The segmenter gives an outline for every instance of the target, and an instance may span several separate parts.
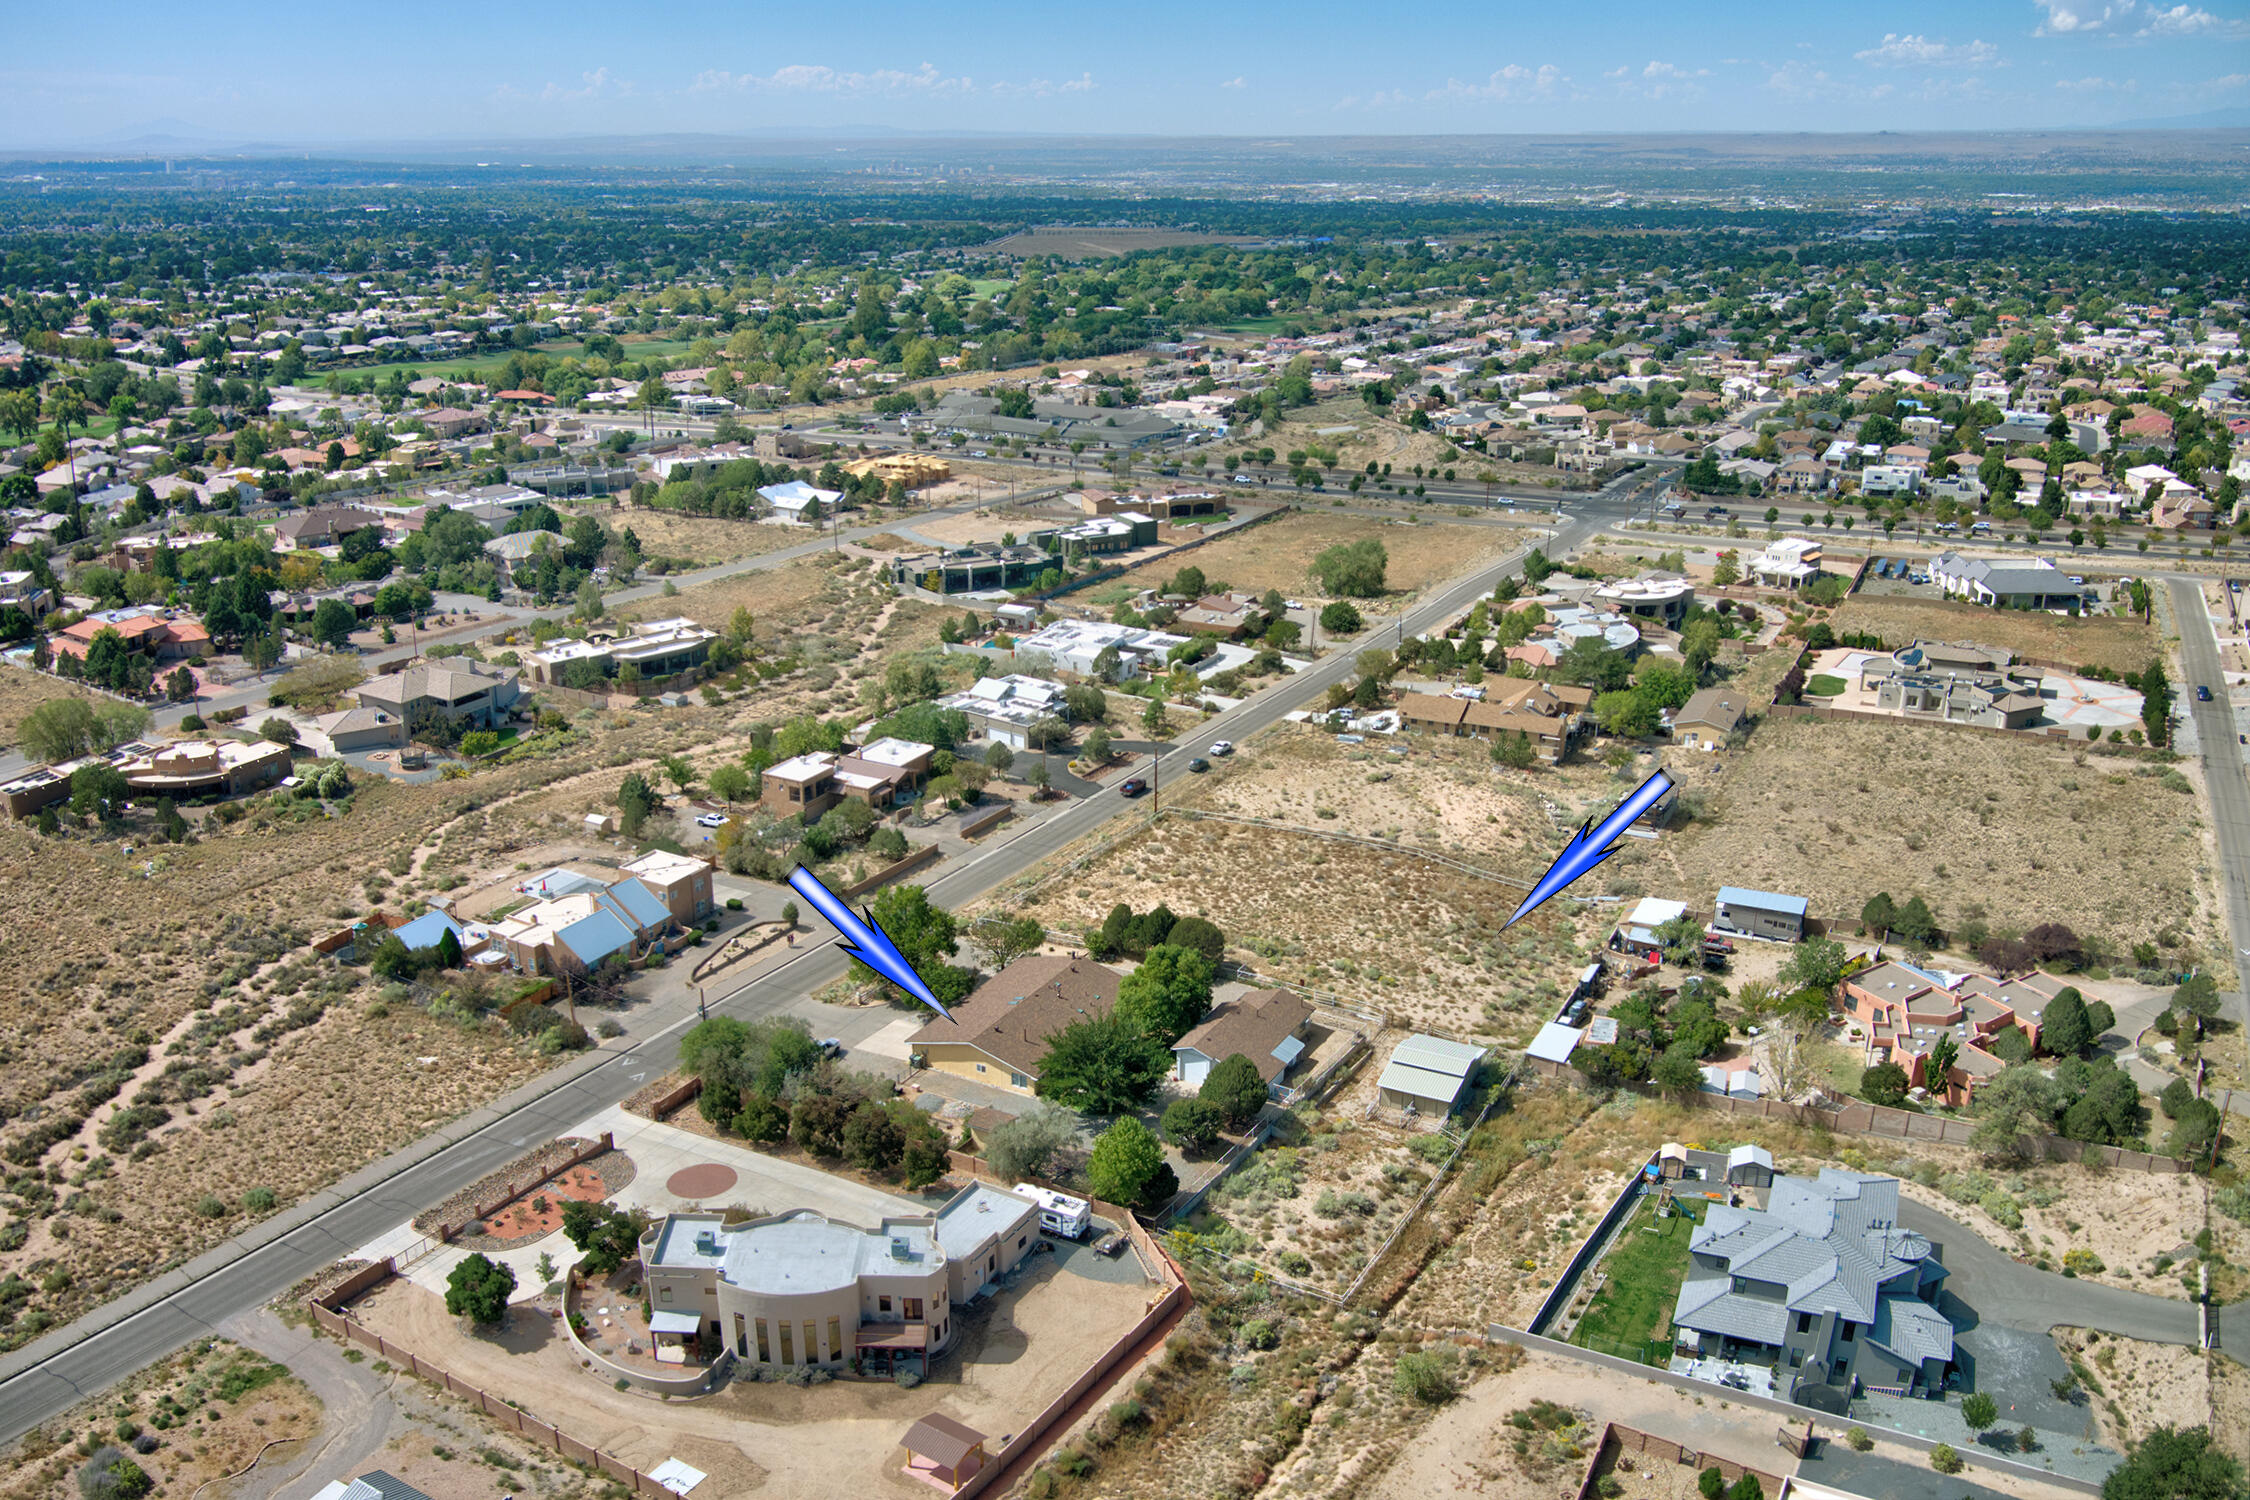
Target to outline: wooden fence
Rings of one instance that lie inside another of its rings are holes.
[[[1147,1269],[1165,1289],[1149,1303],[1140,1319],[1100,1355],[1066,1388],[994,1453],[982,1469],[955,1492],[956,1500],[967,1500],[999,1482],[1005,1474],[1011,1484],[1044,1452],[1049,1436],[1058,1436],[1067,1418],[1082,1401],[1101,1394],[1149,1338],[1193,1302],[1182,1271],[1130,1211],[1116,1205],[1090,1199],[1094,1212],[1121,1225]],[[949,1164],[977,1179],[999,1184],[980,1158],[949,1151]]]
[[[563,1458],[612,1477],[637,1495],[670,1496],[672,1492],[624,1460],[581,1441],[509,1401],[462,1380],[435,1363],[389,1341],[342,1311],[341,1303],[396,1273],[392,1262],[385,1259],[310,1301],[309,1312],[320,1328],[348,1342],[363,1347],[401,1369],[471,1403],[499,1425],[557,1453]]]
[[[1627,1453],[1653,1458],[1658,1462],[1689,1466],[1699,1470],[1716,1467],[1731,1487],[1746,1473],[1756,1477],[1764,1494],[1777,1497],[1782,1494],[1783,1477],[1768,1472],[1756,1470],[1714,1453],[1684,1447],[1676,1442],[1613,1422],[1607,1422],[1593,1449],[1577,1491],[1577,1500],[1593,1500],[1604,1462]]]

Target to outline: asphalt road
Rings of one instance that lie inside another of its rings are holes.
[[[590,1053],[430,1135],[94,1312],[0,1359],[0,1441],[9,1441],[174,1348],[205,1335],[519,1155],[529,1146],[563,1132],[672,1067],[680,1034],[696,1017],[685,995],[646,1006],[635,1018],[630,1050]],[[1152,815],[1156,798],[1129,801],[1107,792],[1061,810],[1007,842],[946,867],[928,883],[933,899],[948,907],[963,905],[1115,818]],[[1344,649],[1200,725],[1195,736],[1159,760],[1159,786],[1187,777],[1186,763],[1213,739],[1245,740],[1353,676],[1353,651]],[[752,1019],[775,1013],[844,973],[845,961],[830,938],[712,1000],[713,1010]],[[1564,554],[1625,513],[1652,477],[1636,473],[1560,518],[1547,550]],[[1517,555],[1445,587],[1407,612],[1403,628],[1419,632],[1468,607],[1521,564]]]
[[[1944,1289],[1976,1315],[1974,1319],[2039,1333],[2061,1326],[2092,1328],[2125,1337],[2161,1343],[2195,1345],[2200,1342],[2198,1312],[2191,1303],[2062,1276],[2018,1262],[1952,1218],[1912,1200],[1901,1199],[1898,1225],[1926,1236],[1941,1246],[1941,1257],[1950,1274]],[[2172,1246],[2149,1246],[2150,1253]]]
[[[2246,781],[2241,748],[2208,614],[2197,582],[2178,578],[2168,580],[2174,620],[2180,635],[2184,679],[2178,689],[2178,700],[2193,717],[2210,794],[2229,926],[2238,957],[2237,974],[2250,971],[2240,956],[2250,949],[2250,781]],[[2250,1018],[2250,1004],[2240,988],[2229,997],[2232,1018],[2240,1025]],[[2214,688],[2213,702],[2197,702],[2194,690],[2199,683]]]

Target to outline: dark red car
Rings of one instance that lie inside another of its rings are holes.
[[[1148,784],[1144,779],[1136,777],[1125,780],[1120,784],[1119,791],[1124,797],[1133,798],[1145,794],[1148,790]]]

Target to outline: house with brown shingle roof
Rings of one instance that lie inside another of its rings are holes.
[[[1278,988],[1251,991],[1214,1008],[1204,1021],[1174,1043],[1175,1079],[1189,1087],[1200,1087],[1213,1065],[1237,1053],[1251,1060],[1272,1093],[1279,1093],[1290,1067],[1305,1053],[1313,1009],[1303,998]]]
[[[1051,1035],[1076,1022],[1107,1015],[1118,998],[1120,975],[1088,959],[1040,954],[1018,960],[983,982],[952,1010],[952,1018],[937,1017],[908,1038],[909,1052],[924,1066],[1023,1095],[1033,1094]]]

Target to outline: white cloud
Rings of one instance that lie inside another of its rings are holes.
[[[1998,48],[1980,39],[1957,45],[1933,40],[1921,34],[1886,34],[1880,45],[1856,52],[1855,57],[1860,62],[1879,67],[1940,66],[1982,67],[1991,65],[1998,58]]]
[[[2152,5],[2148,7],[2148,19],[2139,32],[2143,35],[2191,35],[2217,30],[2225,24],[2216,14],[2182,2],[2167,9],[2160,9]]]
[[[1710,76],[1710,69],[1687,70],[1668,62],[1651,60],[1642,71],[1642,78],[1653,80],[1665,79],[1680,80]]]
[[[1023,83],[1001,82],[991,85],[990,92],[996,96],[1013,97],[1048,98],[1060,95],[1092,92],[1097,86],[1089,73],[1083,73],[1079,78],[1057,82],[1046,79],[1038,79]]]
[[[1232,79],[1223,82],[1218,86],[1228,89],[1246,89],[1246,77],[1238,76]]]
[[[913,72],[885,69],[864,72],[838,70],[824,65],[788,64],[767,75],[739,74],[720,69],[706,70],[697,76],[690,88],[694,92],[752,91],[854,95],[908,94],[931,95],[974,93],[978,87],[970,77],[942,75],[934,64],[926,63]]]
[[[1802,62],[1790,62],[1770,74],[1766,82],[1766,88],[1788,99],[1803,101],[1834,97],[1842,91],[1826,71]]]
[[[2132,93],[2137,91],[2138,84],[2136,79],[2117,80],[2095,75],[2089,75],[2074,79],[2058,79],[2054,85],[2058,90],[2075,93]]]
[[[605,66],[582,74],[577,86],[551,81],[535,92],[527,92],[512,85],[502,85],[494,92],[499,99],[511,102],[534,100],[544,103],[576,103],[602,98],[622,98],[635,94],[635,84],[615,79]]]
[[[1479,84],[1464,83],[1458,79],[1449,79],[1442,88],[1429,91],[1427,99],[1482,99],[1505,102],[1552,98],[1569,83],[1568,77],[1554,64],[1544,64],[1535,69],[1518,64],[1510,64],[1491,73],[1487,80]]]
[[[2093,32],[2129,17],[2136,7],[2136,0],[2121,0],[2117,3],[2104,3],[2097,9],[2087,6],[2083,0],[2034,0],[2034,4],[2045,12],[2045,18],[2036,30],[2037,35],[2060,35]]]

